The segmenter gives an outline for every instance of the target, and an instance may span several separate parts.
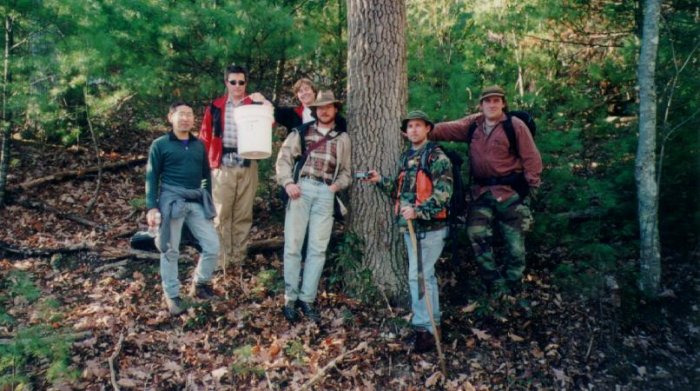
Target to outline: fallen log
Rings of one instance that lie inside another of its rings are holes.
[[[96,249],[84,243],[71,246],[55,248],[26,248],[16,247],[0,241],[0,250],[1,250],[7,253],[15,254],[27,257],[37,257],[50,256],[54,254],[67,254],[84,251],[93,251]]]
[[[76,170],[68,170],[55,173],[51,175],[23,182],[8,189],[11,191],[21,190],[25,191],[32,188],[55,182],[64,181],[70,179],[79,178],[88,174],[94,174],[100,171],[99,165],[94,167],[83,168]],[[138,156],[138,157],[102,165],[102,171],[109,171],[144,163],[147,161],[147,157],[143,156]]]
[[[85,226],[91,227],[100,230],[106,230],[108,227],[104,224],[102,224],[92,221],[73,213],[68,213],[47,205],[39,201],[26,199],[17,200],[9,199],[8,203],[19,205],[29,209],[49,212],[60,218],[71,220]]]
[[[148,249],[139,249],[131,248],[127,251],[113,248],[106,248],[100,255],[100,259],[110,262],[115,262],[130,258],[150,260],[160,260],[160,253],[156,251],[155,246],[148,246]],[[268,251],[276,251],[281,250],[284,246],[284,237],[275,237],[277,238],[263,239],[249,242],[248,247],[248,253],[253,254]],[[343,230],[335,230],[332,235],[332,240],[337,240],[341,238]],[[196,243],[183,241],[180,246],[193,245]]]

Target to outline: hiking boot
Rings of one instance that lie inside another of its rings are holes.
[[[423,353],[431,351],[436,348],[436,344],[435,339],[432,333],[424,329],[420,329],[415,331],[415,337],[413,347],[414,352],[419,353]]]
[[[180,297],[168,298],[170,297],[164,296],[166,304],[171,315],[176,316],[184,312],[185,310],[185,306]]]
[[[282,312],[287,321],[291,323],[296,323],[300,318],[299,314],[294,305],[293,306],[291,302],[286,304],[283,307]]]
[[[211,284],[199,283],[193,283],[189,291],[190,296],[196,299],[203,300],[210,300],[216,297],[216,295]]]
[[[299,300],[296,300],[296,307],[301,309],[303,315],[313,322],[316,323],[320,322],[321,318],[320,313],[314,308],[313,304]]]

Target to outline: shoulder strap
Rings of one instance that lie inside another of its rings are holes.
[[[477,123],[475,119],[470,125],[468,129],[467,138],[466,140],[467,144],[471,144],[473,137],[477,127]]]
[[[514,128],[512,122],[512,116],[510,113],[506,113],[506,121],[504,121],[503,125],[505,133],[509,142],[509,150],[512,155],[519,157],[519,153],[518,148],[517,141]]]
[[[331,136],[332,130],[320,140],[312,144],[307,149],[306,146],[305,137],[307,132],[310,127],[307,123],[293,130],[299,133],[300,139],[301,155],[296,160],[293,170],[293,174],[294,182],[296,183],[303,167],[308,157],[312,151],[320,147],[327,142],[340,136],[343,132],[335,132],[335,135]]]

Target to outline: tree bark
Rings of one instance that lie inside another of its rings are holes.
[[[638,68],[638,76],[640,96],[639,139],[635,167],[635,174],[638,197],[638,210],[640,230],[640,268],[639,287],[644,294],[649,297],[656,297],[660,286],[661,268],[658,222],[659,185],[656,180],[656,137],[657,109],[655,81],[655,73],[659,34],[660,0],[645,0],[643,6],[643,25],[640,56]]]
[[[2,143],[0,155],[0,208],[4,206],[8,171],[9,171],[10,152],[10,148],[13,119],[12,112],[8,107],[8,94],[7,87],[11,80],[11,74],[9,68],[9,58],[14,36],[13,29],[14,20],[12,16],[6,14],[5,21],[5,42],[3,68],[3,85],[2,108],[2,117],[3,121],[2,126]]]
[[[405,113],[407,93],[406,45],[405,40],[406,8],[403,0],[372,1],[368,0],[348,0],[348,80],[347,111],[349,131],[353,144],[353,163],[357,170],[375,169],[385,175],[395,175],[403,143],[399,132],[401,116]],[[373,272],[374,283],[395,299],[406,287],[406,268],[403,256],[404,252],[391,209],[391,201],[375,187],[364,183],[355,183],[351,192],[351,211],[348,228],[365,239],[363,264]]]

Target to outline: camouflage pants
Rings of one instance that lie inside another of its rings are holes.
[[[491,283],[502,278],[501,269],[505,270],[505,280],[511,282],[517,282],[521,279],[525,266],[525,257],[524,234],[530,231],[533,221],[532,215],[528,206],[521,202],[517,193],[506,201],[498,202],[488,191],[471,204],[469,214],[467,230],[471,245],[483,276],[487,283]],[[502,268],[496,262],[492,243],[495,229],[499,230],[503,237],[506,249],[506,258],[501,262]]]

